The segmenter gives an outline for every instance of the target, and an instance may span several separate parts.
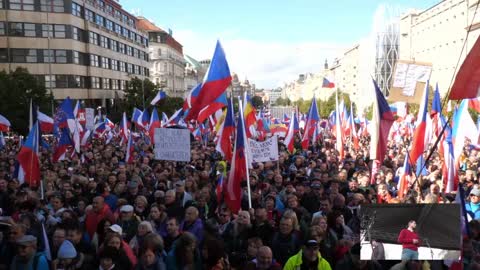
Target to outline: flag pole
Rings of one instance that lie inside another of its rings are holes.
[[[245,145],[244,148],[245,155],[246,165],[245,163],[246,169],[247,187],[248,197],[248,201],[249,209],[253,208],[252,207],[251,196],[251,192],[249,176],[249,162],[248,158],[249,156],[248,139],[244,141]],[[243,126],[242,131],[243,129],[243,134],[237,134],[237,136],[244,136],[242,137],[246,139],[245,126],[243,112],[243,106],[241,98],[239,96],[239,120],[238,124]]]

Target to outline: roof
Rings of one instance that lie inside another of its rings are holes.
[[[138,28],[142,30],[147,31],[166,32],[144,17],[140,16],[136,18],[138,19],[137,25],[137,29]]]
[[[184,57],[185,61],[189,63],[191,65],[197,69],[198,69],[202,68],[202,65],[197,60],[193,58],[188,55],[184,55]]]

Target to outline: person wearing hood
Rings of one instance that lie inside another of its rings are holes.
[[[470,201],[465,203],[465,207],[467,214],[471,219],[480,220],[480,189],[476,188],[474,188],[469,192],[469,197]]]

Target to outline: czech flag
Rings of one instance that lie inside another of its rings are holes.
[[[383,161],[384,158],[387,152],[387,142],[390,129],[394,121],[394,117],[386,100],[383,94],[379,88],[375,80],[373,80],[375,91],[376,98],[374,99],[373,116],[374,125],[371,129],[370,157],[370,159]]]
[[[335,133],[336,141],[336,150],[338,151],[340,160],[342,160],[344,156],[343,141],[343,125],[344,121],[342,124],[343,117],[342,116],[346,114],[344,113],[340,114],[340,112],[344,112],[345,107],[343,104],[343,100],[341,106],[339,106],[338,99],[338,90],[336,93],[336,100],[335,121],[335,127],[336,135]]]
[[[448,123],[444,132],[444,139],[440,147],[443,147],[443,157],[444,159],[442,171],[443,179],[445,190],[445,192],[449,193],[453,191],[458,190],[458,185],[459,181],[458,176],[455,165],[454,148],[452,137],[452,129]],[[442,126],[445,125],[446,120],[441,115],[440,120]]]
[[[160,90],[151,102],[151,105],[155,105],[161,100],[166,98],[166,93],[164,91]]]
[[[69,147],[73,145],[73,143],[70,138],[69,133],[67,129],[62,129],[61,134],[60,140],[59,140],[58,144],[55,149],[52,158],[52,162],[56,163],[57,162],[63,160],[65,160],[67,151]]]
[[[296,121],[291,121],[289,125],[288,131],[286,136],[284,142],[286,146],[288,151],[291,153],[293,153],[294,149],[295,124],[294,122]],[[292,116],[295,120],[295,116],[294,113],[292,113]]]
[[[57,109],[57,111],[55,115],[54,120],[57,124],[58,128],[63,128],[68,127],[70,133],[73,133],[75,129],[76,124],[75,121],[75,116],[74,116],[72,100],[68,97],[61,103],[61,104]]]
[[[308,149],[310,137],[312,136],[315,129],[315,127],[320,119],[319,118],[318,109],[315,96],[314,97],[310,107],[307,121],[305,127],[305,132],[301,143],[304,150]]]
[[[232,98],[228,103],[226,114],[225,118],[221,127],[218,134],[219,140],[217,141],[216,150],[221,153],[225,160],[230,161],[232,160],[232,147],[231,138],[233,137],[235,130],[235,119]]]
[[[208,117],[216,113],[218,110],[223,108],[227,106],[227,98],[226,93],[222,93],[217,99],[207,106],[200,111],[197,118],[197,121],[201,123],[205,121]]]
[[[191,107],[186,117],[186,120],[196,119],[201,110],[213,102],[226,91],[227,88],[230,84],[232,79],[229,67],[225,55],[224,51],[219,41],[217,41],[215,51],[210,65],[200,89],[196,93],[192,92],[191,99]]]
[[[425,141],[426,139],[427,113],[428,105],[428,90],[429,84],[427,80],[427,82],[422,99],[422,103],[420,105],[415,131],[412,142],[412,146],[410,151],[410,155],[412,162],[416,162],[423,153],[425,149],[426,145]]]
[[[37,118],[39,122],[40,126],[40,129],[42,133],[52,133],[53,131],[54,123],[54,119],[39,111],[37,111]]]
[[[403,168],[403,172],[400,178],[399,183],[398,192],[398,196],[401,200],[405,196],[408,190],[410,180],[411,172],[412,172],[411,167],[409,161],[409,156],[408,151],[405,157],[405,159]]]
[[[155,129],[157,128],[161,128],[161,123],[159,119],[158,113],[156,109],[157,108],[153,108],[151,118],[150,117],[149,132],[150,139],[154,144],[154,137]]]
[[[323,79],[322,88],[334,88],[335,86],[335,84],[334,83],[329,81],[328,79],[324,77]]]
[[[8,119],[1,115],[0,116],[0,131],[3,132],[8,132],[11,125]]]
[[[473,98],[479,96],[480,82],[480,57],[479,59],[480,51],[480,37],[479,37],[469,52],[457,73],[455,80],[450,92],[449,97],[450,100],[457,100]]]
[[[32,127],[27,138],[25,142],[22,146],[19,153],[18,152],[17,158],[19,165],[18,179],[20,183],[27,183],[29,186],[34,187],[38,186],[40,179],[40,173],[39,150],[39,133],[38,120]]]
[[[242,194],[241,183],[248,180],[247,173],[248,173],[247,152],[247,140],[245,132],[245,123],[243,113],[240,112],[237,127],[237,133],[233,157],[231,162],[231,166],[225,194],[225,202],[232,212],[236,214],[240,210],[241,206],[241,198]]]

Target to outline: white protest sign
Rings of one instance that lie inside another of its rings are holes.
[[[154,146],[155,160],[184,161],[188,162],[191,160],[190,139],[190,131],[187,129],[176,129],[160,128],[156,128],[154,134],[155,148]]]
[[[272,136],[272,137],[262,142],[257,141],[249,139],[249,142],[250,162],[258,162],[275,161],[279,159],[278,148],[277,136]]]
[[[85,118],[86,122],[85,126],[87,130],[92,130],[94,129],[94,125],[95,111],[93,108],[86,108],[85,111]]]

